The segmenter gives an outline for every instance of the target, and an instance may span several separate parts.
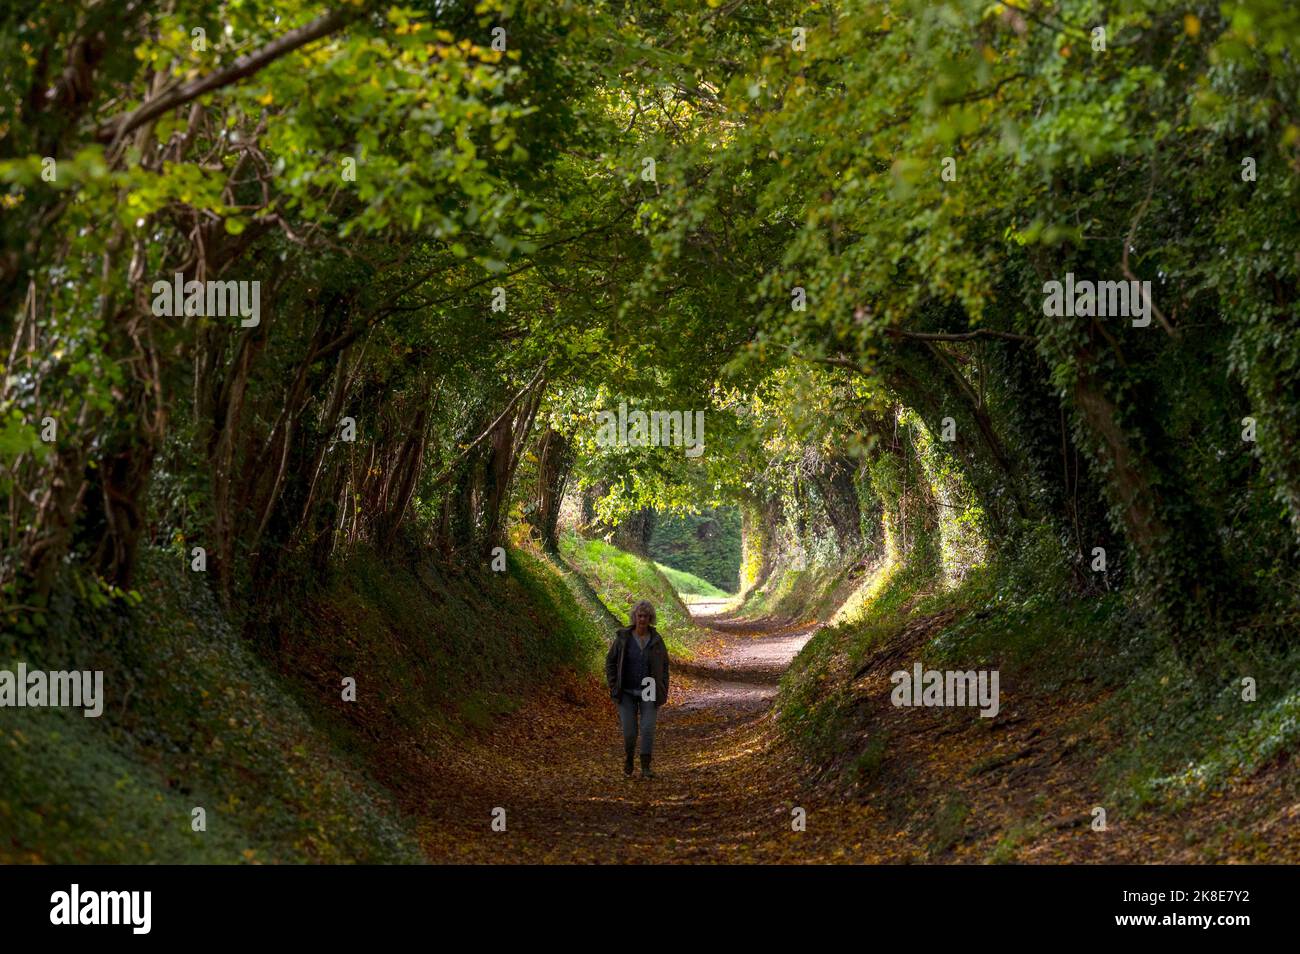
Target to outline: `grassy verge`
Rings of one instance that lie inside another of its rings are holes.
[[[667,578],[669,583],[681,598],[688,606],[696,602],[731,599],[734,595],[693,574],[670,567],[660,563],[655,563],[656,568]]]
[[[621,550],[602,541],[585,539],[574,533],[566,533],[560,540],[560,554],[576,571],[590,583],[604,605],[625,625],[632,606],[639,600],[647,599],[656,607],[657,627],[672,655],[689,659],[692,644],[698,639],[699,631],[691,619],[689,611],[670,581],[655,563]]]

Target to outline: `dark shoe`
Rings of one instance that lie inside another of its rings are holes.
[[[641,773],[641,778],[656,778],[655,774],[651,769],[651,754],[642,753],[640,757]]]
[[[632,776],[634,768],[634,751],[635,745],[634,743],[625,747],[624,775],[628,777]]]

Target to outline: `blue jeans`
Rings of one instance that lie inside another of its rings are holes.
[[[652,752],[657,712],[656,703],[641,699],[640,692],[624,691],[620,693],[619,714],[624,739],[625,747],[631,747],[635,745],[638,727],[638,709],[639,713],[641,743],[641,754],[649,756]]]

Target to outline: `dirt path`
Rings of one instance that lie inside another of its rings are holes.
[[[670,698],[658,717],[654,780],[624,779],[618,715],[598,679],[575,675],[549,685],[487,731],[458,741],[413,746],[398,755],[414,783],[398,786],[411,813],[426,820],[421,839],[431,860],[457,862],[766,862],[1093,862],[1209,861],[1300,857],[1299,810],[1281,765],[1221,799],[1207,800],[1182,815],[1110,813],[1107,832],[1097,833],[1089,824],[1099,793],[1090,748],[1107,744],[1104,736],[1089,738],[1087,712],[1097,698],[1070,701],[1005,691],[1000,717],[986,721],[966,710],[892,708],[888,675],[900,659],[913,657],[943,618],[918,618],[905,627],[861,678],[838,674],[856,700],[848,727],[865,759],[875,745],[883,757],[853,769],[859,782],[844,784],[845,765],[809,765],[774,728],[772,706],[781,673],[815,631],[702,617],[710,632],[691,663],[674,663]],[[1189,832],[1234,842],[1203,851]],[[492,830],[493,809],[505,809],[506,831]],[[806,812],[806,831],[792,829],[795,807]],[[839,784],[813,784],[812,776],[825,769]]]
[[[436,860],[564,862],[715,862],[848,860],[844,845],[792,830],[793,808],[800,805],[813,817],[808,828],[825,823],[825,808],[807,804],[799,773],[770,730],[770,709],[781,673],[814,632],[813,628],[776,629],[748,622],[704,620],[713,631],[690,664],[674,663],[670,700],[660,712],[656,737],[655,780],[624,779],[617,715],[607,696],[590,680],[575,679],[502,721],[501,729],[467,750],[438,754],[455,782],[451,794],[429,806],[432,818],[425,844]],[[490,831],[491,812],[496,806],[506,810],[506,832]]]

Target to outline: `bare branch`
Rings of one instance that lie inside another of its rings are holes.
[[[538,385],[542,378],[546,365],[542,364],[535,373],[529,383],[512,398],[496,419],[453,460],[431,486],[435,487],[443,485],[452,477],[458,464],[476,447],[492,434],[520,400]]]
[[[303,26],[289,32],[251,53],[237,58],[229,67],[191,81],[142,104],[132,112],[108,121],[97,130],[96,137],[100,142],[114,142],[161,115],[198,97],[253,75],[272,62],[314,41],[337,31],[360,15],[356,9],[341,9],[330,12]]]
[[[902,329],[889,328],[884,330],[888,336],[930,341],[947,341],[951,342],[972,340],[983,337],[990,337],[1030,343],[1036,342],[1036,338],[1026,335],[989,329],[977,329],[969,332],[959,333],[933,333],[913,332]]]

